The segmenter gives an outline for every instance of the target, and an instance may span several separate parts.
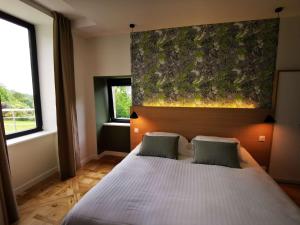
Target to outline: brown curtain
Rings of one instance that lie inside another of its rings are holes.
[[[4,127],[2,114],[1,101],[0,102],[0,212],[0,223],[1,225],[5,225],[12,224],[18,220],[19,216],[18,214],[16,201],[11,181],[11,177],[8,158],[7,147],[5,137]]]
[[[61,179],[63,180],[76,176],[76,167],[80,167],[79,156],[79,149],[78,138],[77,123],[76,108],[75,89],[74,72],[73,45],[71,29],[71,22],[61,14],[54,12],[54,62],[55,80],[56,100],[57,122],[58,146],[59,160]]]

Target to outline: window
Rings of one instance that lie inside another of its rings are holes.
[[[0,65],[0,97],[2,108],[2,114],[4,121],[5,132],[8,139],[36,132],[42,130],[42,122],[40,100],[38,74],[35,30],[34,26],[22,20],[0,11]]]
[[[108,79],[107,84],[108,82],[108,88],[109,106],[110,118],[112,122],[129,122],[130,116],[130,108],[132,104],[131,93],[131,79],[129,78],[121,78],[119,79]]]

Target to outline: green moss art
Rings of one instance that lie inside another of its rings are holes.
[[[157,30],[144,32],[136,32],[131,34],[132,79],[133,105],[156,106],[174,106],[207,107],[252,108],[270,108],[272,104],[272,83],[275,69],[279,24],[279,19],[262,20],[215,24]]]

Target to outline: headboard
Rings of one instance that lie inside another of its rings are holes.
[[[268,168],[272,141],[273,125],[264,123],[263,122],[266,116],[271,113],[271,109],[257,109],[213,108],[196,108],[174,107],[155,107],[133,106],[131,110],[137,112],[139,119],[131,119],[130,129],[131,149],[135,148],[137,144],[141,142],[143,136],[146,132],[153,131],[161,131],[178,133],[184,136],[190,140],[197,135],[208,135],[226,137],[236,137],[241,141],[241,145],[245,147],[256,160],[261,165]],[[257,138],[261,135],[265,136],[265,142],[259,142]],[[134,128],[139,128],[139,133],[134,133]]]

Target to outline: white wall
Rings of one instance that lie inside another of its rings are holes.
[[[44,132],[43,135],[39,134],[34,134],[30,135],[33,139],[29,139],[15,143],[11,143],[8,140],[8,149],[11,172],[12,176],[12,180],[13,186],[16,192],[19,193],[23,191],[57,171],[57,167],[56,148],[56,133],[48,133]]]
[[[108,36],[103,36],[105,37],[91,39],[89,40],[91,61],[92,62],[91,69],[91,76],[114,76],[131,75],[131,67],[130,44],[130,34],[122,34],[124,35]]]
[[[13,186],[18,193],[22,191],[48,176],[57,170],[57,156],[56,119],[55,100],[53,58],[53,43],[52,26],[53,20],[52,18],[20,1],[16,0],[11,0],[9,1],[0,1],[0,9],[6,12],[29,22],[35,25],[36,31],[39,78],[42,110],[43,122],[45,131],[32,134],[21,137],[8,140],[8,152],[12,177]]]
[[[58,166],[57,153],[56,119],[55,89],[54,84],[53,44],[52,24],[40,24],[36,26],[36,32],[38,63],[41,103],[42,109],[43,125],[44,131],[18,138],[8,140],[8,151],[12,176],[12,180],[14,189],[18,193],[23,191],[57,171]]]
[[[131,75],[130,43],[130,38],[129,34],[123,35],[109,36],[89,39],[85,39],[73,34],[74,48],[75,78],[76,92],[76,102],[79,131],[79,137],[81,152],[81,162],[84,163],[97,156],[96,124],[93,79],[94,76],[114,76]]]
[[[53,29],[52,24],[45,24],[41,25],[36,25],[36,35],[38,63],[40,91],[42,112],[43,120],[43,126],[44,130],[49,131],[56,131],[56,107],[55,92],[54,69],[53,44]]]
[[[78,122],[78,131],[80,150],[80,157],[82,164],[94,157],[96,153],[94,147],[96,140],[92,134],[94,130],[91,125],[91,121],[94,116],[93,109],[92,105],[93,93],[92,79],[90,75],[91,68],[90,59],[88,40],[87,40],[73,34],[74,56],[75,85],[76,97],[77,120]]]

